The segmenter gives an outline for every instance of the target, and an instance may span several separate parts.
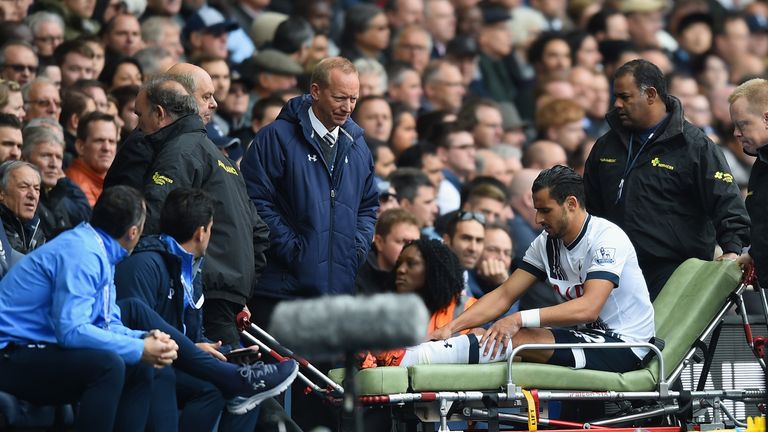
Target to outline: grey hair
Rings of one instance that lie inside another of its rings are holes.
[[[377,60],[361,57],[353,62],[354,66],[357,68],[358,76],[372,74],[376,75],[379,79],[380,84],[378,89],[379,93],[377,94],[385,94],[387,89],[387,83],[388,79],[387,74],[383,66]]]
[[[33,35],[37,35],[38,27],[45,22],[51,22],[55,24],[64,32],[65,25],[63,20],[60,15],[44,11],[40,11],[35,13],[28,16],[26,20],[27,25],[31,30]]]
[[[491,151],[504,159],[516,159],[520,160],[522,157],[522,153],[521,149],[510,144],[497,144],[490,148]]]
[[[24,85],[21,90],[23,100],[26,104],[29,100],[29,93],[32,87],[38,84],[49,84],[55,86],[54,82],[50,79],[45,77],[36,77],[36,78]]]
[[[197,86],[196,82],[192,74],[188,74],[166,73],[167,78],[171,80],[175,81],[181,84],[187,91],[191,96],[196,92]]]
[[[160,60],[171,56],[170,52],[164,48],[160,47],[147,47],[138,51],[133,57],[138,61],[145,76],[151,76],[165,71],[159,70]]]
[[[141,87],[146,93],[148,101],[152,104],[162,106],[168,113],[170,118],[175,121],[177,119],[190,114],[198,114],[198,108],[195,98],[189,94],[184,94],[169,88],[166,84],[171,81],[179,82],[183,86],[185,85],[179,81],[177,75],[172,75],[164,74],[151,79]]]
[[[8,192],[8,187],[11,173],[25,166],[30,167],[38,176],[39,181],[42,182],[42,179],[40,171],[38,167],[26,161],[20,160],[10,160],[0,164],[0,187],[3,191]]]
[[[174,26],[178,28],[179,26],[174,20],[166,17],[154,16],[145,20],[141,25],[141,37],[144,42],[159,42],[162,38],[166,26]]]
[[[48,143],[58,144],[63,149],[66,147],[61,135],[57,134],[54,130],[44,126],[38,126],[36,127],[25,127],[23,130],[23,136],[22,157],[28,160],[35,149],[41,144]]]
[[[63,128],[60,123],[56,120],[49,117],[40,117],[36,118],[33,118],[28,121],[24,127],[24,130],[31,128],[41,127],[50,129],[56,133],[59,137],[62,142],[63,140]]]

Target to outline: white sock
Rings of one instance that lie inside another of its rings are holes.
[[[469,364],[498,362],[507,360],[512,349],[512,344],[509,342],[504,356],[498,356],[491,360],[491,354],[483,355],[477,337],[473,334],[467,334],[454,337],[441,341],[434,341],[428,342],[412,347],[406,348],[406,352],[401,361],[400,366],[406,367],[419,364]]]

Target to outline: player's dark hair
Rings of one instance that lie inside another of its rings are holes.
[[[543,189],[549,189],[549,196],[559,204],[563,204],[567,197],[574,196],[577,200],[580,206],[584,208],[585,198],[583,178],[571,168],[561,165],[557,165],[549,169],[543,170],[534,181],[532,188],[534,194]]]

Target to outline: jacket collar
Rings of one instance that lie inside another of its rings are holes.
[[[768,163],[768,145],[764,145],[764,146],[758,149],[757,152],[757,156],[762,162],[767,163]]]
[[[99,228],[91,226],[88,222],[84,222],[79,226],[90,228],[96,237],[96,241],[103,245],[109,262],[114,266],[119,262],[126,257],[128,253],[126,249],[122,247],[118,241]]]
[[[9,208],[3,204],[0,204],[0,217],[4,220],[15,223],[25,231],[25,235],[30,235],[38,225],[40,220],[38,213],[39,213],[39,202],[38,204],[38,210],[36,210],[35,214],[31,220],[26,222],[23,221],[19,218]]]
[[[202,263],[202,258],[196,260],[194,255],[185,250],[174,238],[168,235],[163,234],[159,237],[170,253],[181,259],[181,273],[180,277],[185,293],[185,303],[195,309],[201,309],[203,301],[202,292],[200,296],[196,295],[194,287],[194,279],[198,273]]]
[[[656,132],[654,141],[658,142],[666,140],[683,133],[684,121],[684,116],[680,101],[676,97],[669,95],[667,106],[668,119],[663,120],[667,122],[660,131]],[[606,120],[612,130],[618,134],[626,146],[631,132],[622,125],[615,109],[612,109],[606,116]]]
[[[205,126],[201,118],[196,114],[189,114],[178,119],[169,125],[151,134],[145,136],[145,139],[154,147],[160,146],[182,134],[194,131],[199,132],[207,136],[206,133]]]
[[[304,134],[305,138],[308,142],[314,142],[314,132],[308,111],[313,102],[310,94],[295,97],[288,101],[277,118],[281,119],[294,123],[299,123]],[[358,138],[363,137],[363,131],[350,117],[339,129],[339,138],[346,136],[353,145]]]

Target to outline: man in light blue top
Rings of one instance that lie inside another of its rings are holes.
[[[230,401],[229,409],[234,412],[243,412],[253,408],[263,399],[285,389],[296,375],[296,365],[287,363],[268,369],[262,365],[244,366],[242,371],[235,365],[219,362],[197,348],[186,338],[144,305],[130,300],[117,305],[113,280],[115,264],[121,260],[135,247],[142,232],[146,211],[144,201],[139,192],[129,187],[118,186],[105,190],[95,205],[90,224],[84,223],[58,237],[22,259],[0,282],[0,390],[37,404],[80,403],[75,426],[80,431],[143,430],[147,421],[153,386],[174,382],[171,368],[166,368],[158,373],[170,375],[170,379],[155,379],[155,368],[163,368],[178,359],[177,366],[191,374],[212,381]],[[172,430],[172,424],[157,430]],[[143,330],[133,330],[125,325]]]
[[[115,263],[125,257],[138,241],[142,230],[145,211],[143,201],[136,191],[127,189],[125,195],[115,191],[94,209],[93,224],[83,224],[61,235],[36,253],[24,257],[0,282],[0,389],[32,402],[44,404],[80,401],[80,410],[76,423],[78,430],[109,430],[143,426],[147,416],[142,393],[151,391],[154,375],[152,366],[161,368],[171,363],[177,356],[177,345],[167,334],[157,331],[148,334],[125,327],[120,320],[120,311],[116,306],[112,280]],[[121,401],[121,389],[125,391],[125,400]]]

